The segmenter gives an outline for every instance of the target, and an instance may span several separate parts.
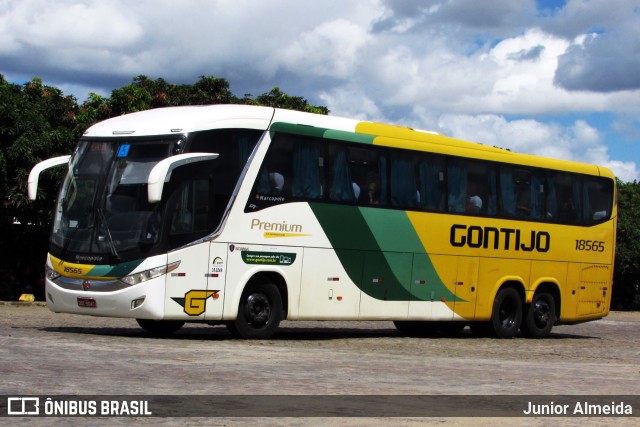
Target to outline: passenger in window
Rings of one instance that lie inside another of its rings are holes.
[[[269,175],[269,179],[271,190],[271,195],[282,195],[285,180],[283,175],[277,172],[270,172]]]
[[[482,198],[477,195],[473,195],[475,196],[468,197],[467,200],[465,211],[466,213],[479,214],[481,211],[483,205]]]
[[[481,197],[476,184],[471,180],[467,185],[467,194],[468,196],[465,201],[465,213],[480,214],[482,210],[483,202],[482,197]]]
[[[368,194],[368,198],[367,200],[369,204],[374,205],[378,205],[380,202],[380,191],[378,179],[374,176],[370,176],[369,181],[367,186]]]

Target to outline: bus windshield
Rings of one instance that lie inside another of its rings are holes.
[[[151,244],[157,242],[160,208],[147,202],[147,178],[150,171],[157,162],[167,157],[180,141],[175,137],[172,141],[162,140],[133,142],[91,141],[81,141],[70,165],[70,171],[63,184],[56,208],[53,227],[52,244],[70,252],[91,255],[97,260],[97,255],[111,255],[117,258],[119,253],[138,247],[142,244]]]
[[[78,262],[90,262],[96,264],[111,264],[150,256],[182,246],[213,233],[220,224],[243,169],[262,132],[244,129],[218,129],[164,137],[132,138],[97,138],[81,140],[71,160],[69,172],[63,183],[56,207],[51,240],[51,251],[53,255]],[[158,162],[170,156],[184,152],[218,153],[218,158],[178,167],[172,173],[169,181],[165,183],[161,202],[150,203],[148,197],[148,174]]]

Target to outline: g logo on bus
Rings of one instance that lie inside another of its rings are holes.
[[[88,280],[84,280],[82,284],[82,287],[85,291],[90,289],[90,281]]]
[[[212,296],[214,300],[219,298],[218,290],[214,290],[210,291],[206,290],[191,290],[185,294],[184,298],[178,298],[172,297],[170,298],[183,307],[185,313],[190,316],[197,316],[203,314],[206,309],[206,302]]]

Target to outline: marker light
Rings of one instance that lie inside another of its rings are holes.
[[[158,277],[176,269],[180,265],[180,261],[176,261],[176,262],[163,266],[147,270],[129,275],[121,278],[120,280],[125,283],[132,286],[154,278]]]
[[[139,307],[144,303],[145,299],[145,297],[142,297],[131,301],[131,308],[132,310]]]

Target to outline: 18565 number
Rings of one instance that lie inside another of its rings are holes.
[[[600,252],[604,252],[605,248],[605,242],[601,241],[583,240],[576,240],[576,244],[575,249],[579,251],[587,251]]]

